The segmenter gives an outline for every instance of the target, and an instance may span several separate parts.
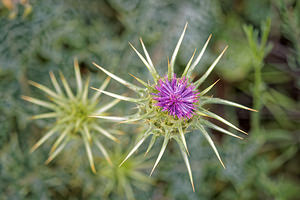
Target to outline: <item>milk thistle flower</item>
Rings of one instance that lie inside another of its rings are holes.
[[[99,99],[100,93],[94,94],[90,99],[88,94],[89,84],[89,80],[88,78],[84,84],[82,80],[79,67],[77,60],[75,60],[74,65],[77,87],[77,94],[75,95],[72,91],[67,81],[61,72],[60,76],[65,92],[61,88],[54,74],[50,71],[50,77],[55,90],[55,91],[45,86],[32,81],[28,81],[32,85],[46,93],[50,100],[51,101],[46,101],[27,96],[22,96],[23,99],[30,102],[51,110],[51,112],[41,114],[33,116],[32,119],[41,119],[52,118],[56,119],[56,123],[52,124],[50,130],[32,147],[30,151],[33,152],[53,135],[57,135],[57,138],[52,147],[49,154],[49,157],[45,163],[47,164],[53,160],[64,148],[69,141],[75,139],[81,139],[84,143],[89,162],[91,169],[95,174],[96,171],[91,147],[94,143],[102,153],[107,161],[111,163],[110,159],[106,150],[100,141],[99,134],[104,136],[116,142],[119,142],[117,138],[102,127],[94,118],[90,118],[89,115],[100,114],[105,114],[105,112],[117,104],[120,100],[117,99],[105,105],[99,106]],[[103,83],[99,90],[105,89],[110,81],[110,76]],[[117,131],[112,131],[115,133],[120,133]]]
[[[180,119],[184,118],[188,119],[192,117],[196,108],[195,104],[199,101],[197,97],[198,93],[197,90],[194,90],[195,86],[191,85],[192,84],[188,85],[188,80],[184,77],[180,79],[177,79],[175,74],[172,79],[169,81],[167,77],[165,77],[165,80],[160,79],[159,84],[155,86],[155,89],[160,92],[151,94],[155,97],[152,98],[157,101],[156,106],[160,106],[162,109],[162,111],[166,111],[175,118],[176,117]]]
[[[136,80],[144,86],[144,88],[135,85],[113,74],[95,63],[93,64],[109,76],[127,87],[137,93],[138,98],[132,98],[93,88],[96,90],[117,99],[131,102],[137,104],[137,113],[133,115],[124,117],[95,115],[94,117],[111,120],[120,121],[124,123],[128,123],[136,121],[141,121],[147,128],[139,140],[120,165],[121,165],[141,146],[148,136],[152,135],[146,154],[150,151],[157,137],[165,137],[158,156],[150,174],[151,175],[158,164],[165,150],[170,139],[174,139],[178,144],[187,168],[193,190],[194,192],[194,186],[191,169],[188,158],[189,153],[184,135],[193,130],[198,129],[204,136],[212,148],[223,167],[225,167],[215,146],[213,141],[205,128],[206,127],[214,129],[228,135],[241,139],[241,137],[230,132],[218,126],[207,120],[207,117],[218,120],[231,127],[243,133],[248,134],[221,117],[203,107],[208,104],[223,104],[253,111],[252,109],[236,103],[222,99],[205,96],[218,81],[200,92],[199,87],[205,80],[212,71],[228,47],[226,46],[222,52],[215,60],[204,74],[197,81],[192,82],[191,74],[199,62],[211,38],[211,34],[193,63],[196,49],[188,62],[181,77],[177,77],[174,73],[174,68],[175,60],[184,36],[187,25],[186,24],[173,53],[170,62],[168,60],[168,73],[164,76],[160,76],[157,72],[153,64],[141,38],[140,41],[146,57],[145,58],[129,43],[152,75],[154,82],[149,83],[133,76]]]

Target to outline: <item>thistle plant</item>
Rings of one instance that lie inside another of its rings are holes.
[[[44,136],[32,147],[30,151],[33,152],[52,136],[56,135],[57,137],[50,151],[49,156],[45,163],[47,164],[60,154],[70,140],[80,139],[84,144],[91,169],[95,173],[96,171],[92,151],[92,145],[96,145],[102,153],[107,161],[111,163],[110,159],[106,150],[99,138],[99,134],[104,136],[118,143],[118,139],[111,133],[105,129],[93,118],[89,117],[90,115],[97,114],[105,114],[105,112],[117,104],[120,101],[117,99],[104,105],[99,105],[99,101],[100,93],[96,93],[90,98],[88,94],[89,86],[89,78],[83,83],[80,72],[79,66],[77,60],[74,61],[74,68],[76,77],[77,89],[76,96],[72,91],[67,81],[61,72],[60,76],[65,92],[63,91],[54,74],[50,71],[50,78],[55,90],[53,90],[45,86],[35,82],[29,81],[30,84],[46,93],[50,101],[46,101],[27,96],[22,96],[23,99],[30,102],[51,110],[51,112],[36,115],[31,117],[33,119],[41,119],[54,118],[55,122]],[[110,81],[110,76],[103,83],[99,89],[102,90],[106,88]],[[120,132],[112,130],[111,132],[118,134]]]
[[[143,156],[139,156],[129,159],[125,164],[120,167],[118,165],[127,154],[124,154],[119,146],[117,146],[111,155],[111,160],[114,165],[107,165],[107,163],[100,163],[100,170],[98,173],[103,181],[105,181],[105,185],[103,190],[105,200],[109,195],[111,199],[113,197],[110,195],[117,195],[123,199],[124,195],[128,200],[133,200],[135,199],[133,190],[133,186],[141,191],[145,191],[152,182],[152,179],[143,173],[144,169],[149,168],[149,163],[143,163],[144,159]]]
[[[142,40],[143,39],[139,39],[146,57],[142,56],[129,42],[130,45],[148,69],[152,76],[154,82],[145,81],[133,76],[144,88],[133,84],[113,74],[95,63],[93,64],[109,76],[135,92],[138,97],[134,98],[121,95],[94,88],[96,90],[117,99],[135,103],[138,111],[133,115],[121,117],[113,116],[95,115],[94,117],[103,119],[119,121],[123,123],[129,123],[139,121],[147,128],[138,141],[120,165],[121,166],[144,142],[150,136],[152,136],[147,149],[146,154],[150,151],[157,138],[162,137],[164,138],[162,146],[151,172],[150,177],[162,157],[170,140],[173,139],[177,142],[187,168],[193,190],[195,192],[191,167],[188,159],[189,153],[185,137],[186,134],[196,129],[205,137],[212,148],[221,164],[225,168],[217,149],[213,141],[205,127],[211,128],[228,135],[241,139],[241,137],[210,122],[207,118],[213,118],[247,135],[247,133],[223,118],[205,108],[209,104],[223,104],[253,111],[252,109],[236,103],[222,99],[205,96],[217,82],[217,81],[205,89],[200,91],[199,87],[206,79],[212,71],[226,50],[227,46],[224,49],[207,70],[199,79],[193,82],[192,75],[193,71],[198,64],[206,49],[211,38],[211,34],[193,63],[196,49],[187,64],[184,71],[179,78],[174,72],[175,61],[187,27],[186,24],[173,53],[170,62],[168,60],[168,70],[166,75],[160,76],[157,72]]]

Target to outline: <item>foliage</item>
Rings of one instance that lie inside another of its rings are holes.
[[[74,0],[59,1],[55,0],[40,1],[36,0],[23,1],[1,0],[0,5],[0,146],[0,193],[2,199],[124,199],[124,188],[113,185],[117,182],[113,174],[120,169],[116,166],[124,159],[128,152],[124,151],[135,144],[136,135],[142,131],[141,127],[134,125],[103,123],[103,128],[109,130],[119,130],[126,134],[118,137],[120,144],[115,144],[110,141],[103,143],[113,163],[111,168],[100,151],[92,151],[97,174],[91,172],[83,140],[73,140],[61,154],[48,165],[43,164],[49,155],[51,140],[40,147],[38,151],[30,155],[30,149],[54,122],[50,120],[30,120],[30,116],[45,112],[43,108],[24,102],[20,95],[33,96],[40,99],[45,98],[37,89],[29,86],[28,79],[48,87],[52,84],[48,75],[51,70],[56,74],[61,70],[72,88],[77,88],[72,67],[74,58],[77,57],[81,75],[85,79],[90,76],[90,86],[97,87],[105,80],[106,75],[93,66],[92,62],[99,63],[112,72],[134,84],[138,84],[136,80],[128,76],[128,71],[144,80],[152,79],[127,43],[137,44],[138,38],[142,37],[158,73],[163,74],[167,69],[167,52],[172,52],[184,23],[188,22],[190,27],[180,48],[176,62],[175,73],[181,74],[194,49],[204,44],[208,35],[212,34],[213,39],[191,77],[194,81],[199,79],[225,45],[229,45],[228,51],[200,89],[200,93],[220,77],[220,81],[211,91],[214,97],[230,100],[249,107],[260,107],[257,115],[258,125],[253,125],[253,117],[249,112],[216,105],[210,107],[210,111],[222,116],[249,133],[247,139],[241,141],[222,136],[213,130],[208,132],[216,144],[220,146],[220,154],[227,169],[221,168],[207,142],[197,134],[185,134],[190,154],[189,158],[195,184],[195,192],[193,192],[186,174],[185,164],[178,159],[181,155],[175,142],[170,141],[152,182],[128,179],[132,188],[135,199],[284,199],[298,199],[299,182],[299,109],[299,27],[300,5],[298,0],[267,0],[209,1],[152,0],[148,1],[137,0],[127,1],[116,0],[106,1],[90,0],[86,1]],[[119,116],[132,113],[131,107],[121,102],[110,110],[111,115]],[[106,90],[126,96],[134,95],[112,79]],[[130,168],[129,172],[150,173],[147,159],[143,160],[139,155],[134,155],[128,162],[146,163],[145,169]],[[150,158],[158,153],[161,148],[155,143],[148,154]],[[102,95],[100,104],[110,103],[112,99]],[[136,154],[141,154],[148,149],[142,145]],[[108,183],[115,186],[111,189],[103,190]],[[233,131],[212,120],[226,131]],[[102,125],[102,121],[97,118],[96,122]],[[158,143],[163,141],[157,137]]]

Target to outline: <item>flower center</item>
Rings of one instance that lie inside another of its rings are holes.
[[[171,94],[170,96],[170,100],[174,103],[180,102],[181,97],[180,96],[179,94]]]
[[[94,109],[94,105],[90,104],[88,101],[84,102],[79,99],[72,99],[67,102],[64,106],[60,106],[60,112],[63,114],[60,116],[58,121],[62,121],[64,125],[68,125],[72,124],[75,125],[75,129],[83,129],[83,126],[91,123],[96,120],[95,119],[88,116],[92,113]]]
[[[198,92],[192,84],[188,84],[188,80],[184,77],[182,78],[178,78],[177,79],[175,75],[170,81],[165,77],[164,79],[160,79],[158,84],[154,87],[160,92],[151,94],[155,96],[152,98],[158,102],[155,105],[164,109],[161,111],[168,111],[169,114],[175,117],[176,115],[179,119],[184,118],[188,119],[192,117],[196,108],[196,104],[198,101]]]

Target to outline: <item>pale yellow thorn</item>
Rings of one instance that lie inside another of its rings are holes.
[[[54,87],[58,94],[59,93],[61,95],[63,95],[63,93],[60,86],[59,85],[55,76],[53,73],[53,72],[50,71],[49,73],[51,81]]]
[[[151,176],[158,164],[162,157],[167,146],[169,140],[169,136],[165,136],[163,144],[159,154],[153,167],[151,171],[150,176]]]
[[[215,60],[207,70],[201,77],[200,79],[195,82],[195,86],[198,87],[199,87],[200,84],[202,84],[212,71],[219,61],[227,49],[228,47],[227,45],[222,52]]]
[[[201,51],[200,52],[200,53],[193,64],[192,64],[190,69],[188,69],[187,74],[187,76],[190,76],[191,73],[197,65],[201,59],[205,51],[212,36],[212,34],[210,34]]]
[[[154,67],[154,66],[150,57],[143,42],[141,37],[140,40],[140,41],[142,45],[144,52],[146,56],[146,58],[151,67],[155,68]]]
[[[210,90],[215,86],[213,85],[215,85],[221,80],[219,79],[216,81],[211,85],[201,92],[200,95],[204,95]]]
[[[64,143],[55,150],[56,151],[52,153],[54,154],[51,154],[47,160],[45,162],[46,165],[50,163],[58,154],[62,151],[66,144],[66,140]]]
[[[42,138],[38,140],[30,150],[30,153],[32,153],[41,145],[49,138],[58,130],[58,127],[55,127],[53,128],[46,133]]]
[[[94,62],[93,61],[93,65],[94,65],[99,69],[112,78],[120,83],[124,85],[130,89],[136,92],[137,91],[143,90],[143,88],[137,86],[121,78],[106,70],[100,66],[98,65]]]
[[[126,162],[129,157],[135,152],[144,141],[146,138],[147,137],[143,137],[134,147],[129,153],[126,157],[119,165],[120,168],[122,166],[124,162]]]
[[[127,161],[136,150],[137,152],[137,150],[148,136],[149,136],[148,134],[151,130],[152,129],[148,129],[141,139],[140,139],[138,143],[136,144],[135,145],[125,158],[120,164],[119,167],[121,167],[125,161]]]
[[[96,174],[96,170],[94,165],[93,166],[92,164],[91,169],[94,174]]]
[[[88,130],[84,130],[84,132],[82,134],[84,142],[86,149],[86,153],[87,151],[88,158],[92,172],[95,173],[96,173],[96,170],[94,165],[94,161],[91,148],[90,147],[88,139],[86,136],[88,135]]]
[[[129,44],[139,57],[148,69],[151,74],[152,75],[155,82],[156,84],[158,77],[159,79],[159,77],[154,67],[149,64],[145,59],[136,49],[129,41]]]
[[[69,132],[70,131],[70,127],[66,128],[63,132],[62,134],[61,132],[61,134],[52,147],[50,151],[50,154],[54,152],[59,144],[60,144],[67,135]]]
[[[29,84],[33,85],[35,87],[40,89],[41,90],[42,90],[52,96],[57,97],[58,95],[50,89],[45,86],[30,80],[29,81],[28,80]]]
[[[189,71],[190,66],[195,55],[197,49],[195,47],[195,49],[192,56],[188,62],[182,75],[182,77],[186,76],[188,71]]]
[[[51,157],[49,157],[45,162],[46,166],[47,165],[54,159]]]
[[[89,143],[91,143],[92,139],[92,138],[88,129],[86,125],[83,126],[84,132],[85,134]]]
[[[108,138],[112,140],[117,143],[120,143],[120,141],[115,137],[107,131],[101,127],[97,125],[94,125],[94,129],[95,129],[102,134]]]
[[[197,111],[197,113],[200,117],[201,116],[212,118],[213,117],[208,116],[208,115],[203,113],[199,111]]]
[[[70,87],[67,81],[62,72],[59,73],[59,74],[64,87],[68,96],[72,99],[74,99],[74,96],[71,89],[70,88]]]
[[[96,145],[100,150],[109,164],[110,165],[112,166],[112,163],[108,154],[106,150],[99,140],[96,138],[95,139],[95,143]]]
[[[74,60],[74,67],[76,79],[78,92],[80,94],[82,90],[82,83],[81,74],[79,65],[78,60],[76,57]]]
[[[248,133],[240,129],[238,129],[239,131],[247,135],[248,135]]]
[[[171,73],[174,73],[174,66],[177,55],[183,39],[185,34],[186,29],[188,25],[187,21],[184,28],[184,29],[179,39],[172,55],[170,65],[171,65],[170,67]]]
[[[110,75],[109,77],[108,75],[107,77],[102,84],[99,89],[101,90],[105,90],[111,79]],[[99,99],[99,96],[103,93],[95,93],[93,97],[92,96],[92,101],[95,101],[98,97]]]
[[[169,80],[172,79],[173,71],[172,71],[169,59],[169,57],[167,57],[168,65],[168,78]]]
[[[250,108],[244,108],[246,109],[253,112],[258,112],[260,111]]]
[[[129,73],[128,74],[138,81],[140,83],[146,87],[149,88],[151,87],[145,82],[133,75],[134,74]]]
[[[50,118],[54,118],[58,116],[58,114],[54,112],[50,112],[52,113],[47,113],[31,116],[33,117],[30,117],[31,120],[40,119]]]
[[[45,107],[52,109],[56,108],[54,107],[56,106],[51,103],[41,100],[33,98],[28,96],[23,96],[22,94],[21,98],[29,102]]]
[[[82,97],[81,97],[84,102],[86,102],[88,97],[88,85],[89,87],[90,78],[88,78],[85,83],[82,95]]]
[[[224,169],[226,169],[226,168],[221,158],[215,145],[213,141],[205,129],[202,125],[198,125],[198,127],[201,131],[202,133],[205,137],[209,144],[212,148],[217,157]]]
[[[189,156],[190,156],[190,154],[188,150],[185,138],[181,125],[180,124],[179,130],[179,134],[180,132],[181,139],[184,145],[186,151]]]

